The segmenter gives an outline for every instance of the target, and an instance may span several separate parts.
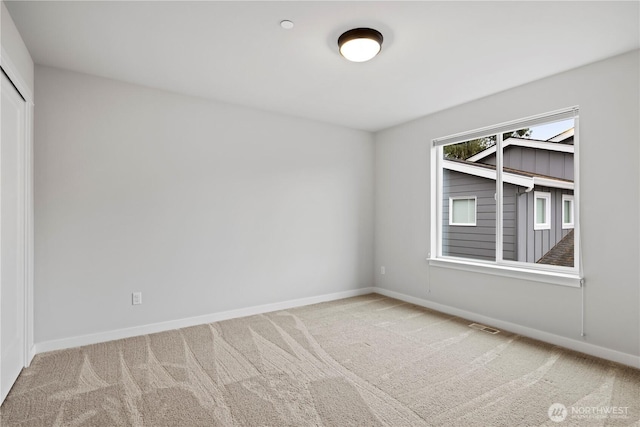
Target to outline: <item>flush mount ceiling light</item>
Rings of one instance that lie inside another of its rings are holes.
[[[351,62],[364,62],[369,60],[376,56],[380,51],[383,40],[383,36],[379,31],[369,28],[357,28],[344,32],[338,39],[339,48],[341,55]]]

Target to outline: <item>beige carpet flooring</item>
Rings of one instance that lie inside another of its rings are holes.
[[[640,426],[640,371],[504,332],[494,335],[468,327],[467,321],[374,294],[111,342],[37,355],[31,366],[23,372],[0,410],[1,426],[320,426],[548,426],[591,425]],[[566,418],[557,424],[547,415],[550,405],[561,402],[567,409]]]

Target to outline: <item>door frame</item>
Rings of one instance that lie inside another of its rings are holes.
[[[34,333],[34,294],[33,290],[34,266],[34,218],[33,163],[34,98],[33,94],[26,81],[10,58],[3,46],[0,50],[0,67],[25,101],[25,143],[23,149],[23,163],[17,167],[22,177],[23,191],[22,206],[24,230],[23,238],[24,258],[24,268],[22,272],[24,287],[24,367],[28,367],[35,356]]]

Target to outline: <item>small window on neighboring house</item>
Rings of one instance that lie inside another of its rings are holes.
[[[459,226],[476,226],[476,197],[456,197],[449,199],[449,224]]]
[[[535,211],[534,215],[535,219],[534,224],[534,230],[546,230],[551,228],[551,194],[544,192],[535,192],[535,203],[534,207]]]
[[[574,229],[574,196],[572,195],[562,194],[562,229]]]

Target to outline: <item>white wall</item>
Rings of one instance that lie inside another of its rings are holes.
[[[639,55],[636,51],[532,83],[426,117],[376,134],[375,167],[376,210],[375,225],[375,286],[381,288],[570,339],[580,340],[581,298],[579,289],[427,266],[430,237],[430,141],[435,138],[576,105],[580,106],[581,203],[584,273],[586,280],[585,297],[586,343],[633,355],[640,355],[640,283],[639,178]],[[386,266],[386,275],[378,274],[381,265]],[[431,292],[427,294],[427,284],[430,280]]]
[[[35,322],[37,343],[200,315],[372,286],[373,276],[373,136],[369,133],[207,101],[71,72],[38,66],[36,70],[35,186],[36,222]],[[143,305],[131,306],[131,291],[143,291]]]

